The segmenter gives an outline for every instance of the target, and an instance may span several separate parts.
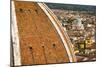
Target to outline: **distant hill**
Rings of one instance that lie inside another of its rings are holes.
[[[96,6],[88,5],[81,5],[69,4],[64,4],[52,3],[46,3],[49,8],[54,9],[60,9],[67,10],[80,11],[91,11],[96,12]]]

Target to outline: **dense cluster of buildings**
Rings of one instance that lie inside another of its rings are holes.
[[[96,40],[95,42],[96,38],[96,17],[94,13],[91,12],[93,11],[80,11],[64,10],[56,9],[52,9],[52,10],[56,15],[60,21],[62,25],[62,26],[66,32],[67,32],[74,47],[75,53],[78,58],[78,61],[86,61],[95,60],[96,50]]]

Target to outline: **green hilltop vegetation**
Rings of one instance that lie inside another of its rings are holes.
[[[95,14],[96,10],[96,6],[90,5],[81,5],[69,4],[65,4],[53,3],[46,3],[49,8],[54,9],[60,9],[67,10],[80,11],[93,11]]]

